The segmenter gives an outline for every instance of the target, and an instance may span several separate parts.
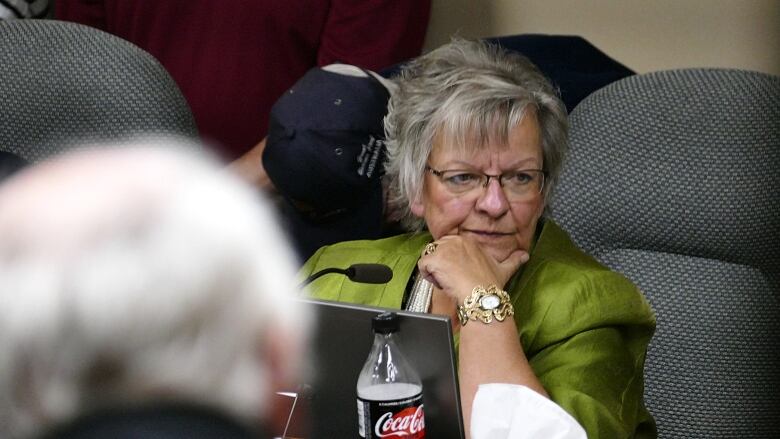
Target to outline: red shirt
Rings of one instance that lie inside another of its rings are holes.
[[[56,18],[86,24],[106,31],[134,43],[156,57],[176,81],[192,109],[202,138],[213,143],[227,161],[237,158],[266,136],[269,111],[275,100],[311,67],[341,62],[377,70],[420,54],[430,11],[430,0],[228,0],[224,1],[188,0],[56,0]]]

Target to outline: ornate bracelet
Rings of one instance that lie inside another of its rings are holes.
[[[487,289],[478,284],[472,291],[471,295],[465,298],[463,304],[458,307],[458,315],[460,323],[463,327],[469,320],[480,320],[487,325],[492,322],[494,317],[500,322],[504,321],[506,317],[514,315],[514,310],[507,292],[500,289],[494,285],[487,286]]]

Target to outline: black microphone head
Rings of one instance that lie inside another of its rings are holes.
[[[358,264],[354,264],[347,268],[345,273],[353,282],[375,284],[383,284],[389,282],[393,276],[392,270],[387,265],[381,264],[362,263]]]

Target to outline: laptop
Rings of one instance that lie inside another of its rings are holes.
[[[439,438],[465,438],[450,318],[445,316],[415,313],[347,303],[302,299],[308,306],[313,306],[316,319],[312,334],[309,378],[293,392],[283,394],[294,399],[283,438],[358,438],[356,387],[358,377],[373,342],[371,323],[373,317],[385,311],[394,311],[400,316],[400,326],[395,338],[400,349],[422,380],[426,430],[426,437]]]

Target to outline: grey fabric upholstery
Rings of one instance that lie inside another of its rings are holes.
[[[611,84],[586,98],[571,114],[571,149],[552,208],[553,215],[579,245],[610,267],[624,273],[642,289],[656,312],[658,326],[646,359],[646,402],[658,424],[660,437],[749,438],[780,437],[780,192],[780,78],[760,73],[721,69],[690,69],[638,75]]]
[[[0,149],[12,152],[33,163],[68,148],[69,144],[85,139],[96,140],[122,140],[138,135],[170,135],[192,138],[197,136],[195,123],[188,106],[177,86],[165,70],[152,56],[128,42],[93,28],[71,23],[47,20],[14,20],[0,23],[0,145]]]

